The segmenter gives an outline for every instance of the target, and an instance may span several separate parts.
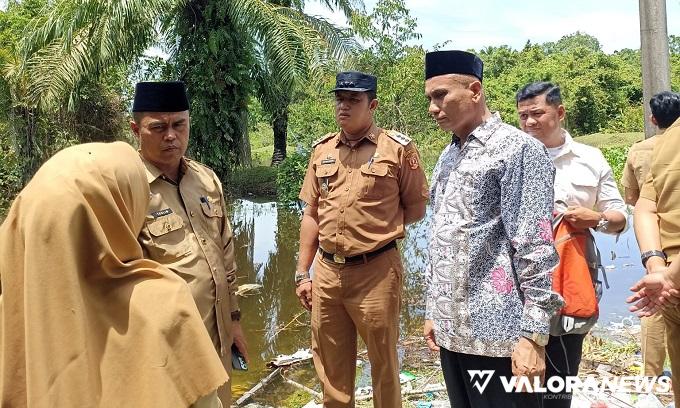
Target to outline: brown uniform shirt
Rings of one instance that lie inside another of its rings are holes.
[[[151,192],[149,210],[139,239],[146,257],[162,264],[183,278],[188,284],[201,316],[218,351],[224,356],[231,346],[231,312],[239,309],[235,292],[237,288],[233,236],[230,224],[225,216],[225,202],[220,181],[213,171],[197,162],[183,158],[180,167],[180,183],[176,184],[164,176],[160,170],[143,159],[147,172],[147,177]]]
[[[649,173],[640,193],[640,197],[648,199],[656,203],[662,249],[668,257],[668,261],[672,262],[680,251],[680,154],[678,154],[677,145],[680,140],[680,118],[669,127],[658,141],[654,149]]]
[[[327,135],[315,144],[299,198],[310,205],[318,207],[319,231],[319,246],[327,252],[348,256],[363,254],[376,250],[394,240],[404,236],[404,207],[425,207],[428,196],[427,182],[416,147],[407,137],[397,132],[383,130],[375,126],[352,148],[342,132]]]
[[[621,182],[623,186],[629,189],[640,190],[645,181],[647,175],[649,171],[652,154],[655,145],[659,137],[655,136],[644,140],[632,145],[629,151],[626,163],[624,167]]]

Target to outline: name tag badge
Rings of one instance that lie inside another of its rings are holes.
[[[172,209],[169,208],[158,211],[152,212],[151,215],[152,216],[155,218],[157,218],[168,215],[173,213]]]
[[[337,161],[333,158],[327,158],[321,161],[322,166],[323,165],[328,164],[333,164]]]

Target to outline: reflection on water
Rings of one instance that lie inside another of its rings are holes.
[[[251,362],[249,372],[235,372],[233,389],[236,396],[242,394],[270,372],[264,365],[279,354],[290,354],[301,348],[310,347],[309,316],[301,307],[295,295],[293,278],[296,265],[299,228],[299,217],[297,212],[273,202],[256,202],[245,200],[238,200],[232,203],[230,219],[234,230],[239,283],[255,283],[263,285],[260,293],[239,300],[243,314],[242,325],[248,339]],[[618,321],[624,316],[629,316],[625,302],[630,287],[643,273],[639,258],[639,250],[631,227],[619,238],[597,233],[596,238],[606,270],[610,289],[605,290],[600,306],[601,324]],[[424,278],[427,234],[430,224],[428,215],[424,220],[408,227],[406,238],[400,243],[405,272],[401,318],[401,331],[403,336],[419,333],[424,313]],[[301,325],[294,321],[296,316]]]

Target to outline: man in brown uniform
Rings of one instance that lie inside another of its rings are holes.
[[[680,249],[680,192],[680,156],[676,147],[680,136],[680,119],[677,119],[667,130],[659,140],[654,149],[649,173],[640,192],[640,197],[635,206],[635,231],[641,253],[641,261],[647,272],[646,280],[666,276],[668,263],[678,264]],[[672,306],[663,310],[668,351],[671,363],[672,379],[675,401],[680,401],[680,344],[677,340],[680,336],[680,308]],[[670,281],[680,281],[675,275]],[[637,284],[634,289],[639,289]]]
[[[296,275],[297,293],[303,306],[311,310],[312,348],[316,370],[322,384],[325,407],[353,407],[356,364],[357,330],[367,345],[372,377],[374,407],[400,408],[401,401],[396,343],[399,335],[399,318],[403,272],[400,255],[396,247],[396,240],[404,237],[404,226],[424,217],[428,192],[427,183],[416,148],[409,138],[395,131],[381,129],[374,124],[373,116],[378,104],[376,97],[377,81],[374,76],[358,72],[342,72],[336,76],[335,101],[336,121],[342,130],[327,135],[316,141],[299,198],[307,203],[301,224],[299,257]],[[311,279],[308,272],[314,260],[314,275]]]
[[[626,204],[635,205],[640,195],[640,191],[649,171],[653,149],[660,137],[666,130],[680,115],[680,94],[666,91],[653,96],[649,102],[652,114],[649,119],[658,128],[657,135],[634,144],[629,151],[621,182],[624,187]],[[665,326],[662,314],[657,314],[653,316],[641,318],[641,343],[643,362],[643,371],[645,376],[658,376],[662,374],[666,355]]]
[[[139,238],[146,257],[161,263],[186,280],[206,327],[228,373],[231,373],[231,347],[234,343],[242,353],[247,356],[246,344],[240,324],[240,313],[235,292],[237,288],[232,229],[226,217],[225,202],[221,182],[212,170],[197,162],[184,157],[188,144],[190,129],[189,106],[184,84],[180,82],[140,82],[136,87],[131,128],[139,142],[141,158],[144,163],[151,192],[149,210]],[[218,396],[226,408],[231,404],[230,381],[218,389]]]

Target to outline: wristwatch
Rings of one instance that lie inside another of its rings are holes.
[[[651,251],[646,251],[642,253],[641,254],[641,262],[644,268],[645,266],[646,268],[646,264],[649,259],[656,256],[661,258],[665,261],[667,260],[667,256],[666,255],[663,251],[657,250],[649,250]]]
[[[310,276],[308,271],[296,271],[294,281],[295,279],[295,285],[298,286],[302,281],[306,279],[310,279]]]
[[[606,231],[607,227],[608,227],[609,221],[606,217],[604,213],[600,213],[600,218],[595,228],[596,231],[602,232]]]
[[[543,334],[532,332],[530,332],[522,330],[521,332],[521,336],[526,338],[532,341],[538,345],[544,347],[548,344],[549,339],[549,335],[547,334]]]

